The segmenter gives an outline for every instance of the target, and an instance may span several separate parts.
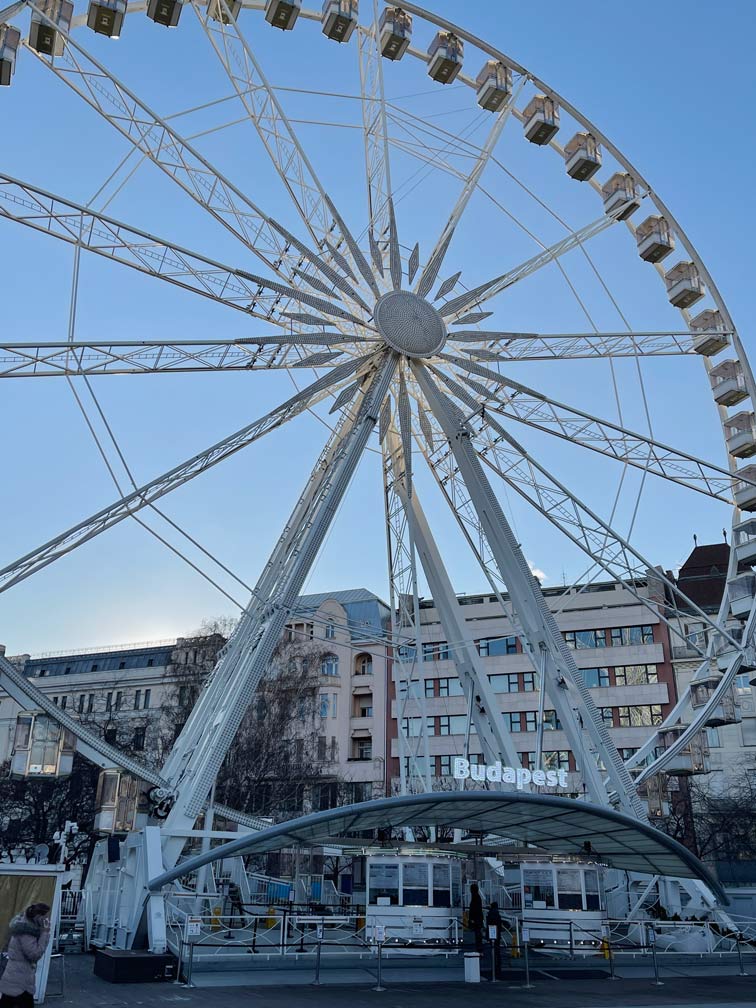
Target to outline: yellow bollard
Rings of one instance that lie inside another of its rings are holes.
[[[512,933],[511,948],[511,959],[519,958],[521,954],[520,949],[518,943],[517,935],[517,931],[513,929]]]
[[[609,943],[605,936],[601,942],[601,954],[604,959],[608,960],[610,958],[610,954]]]
[[[222,929],[222,909],[219,905],[211,909],[211,930],[216,931]]]
[[[267,911],[268,915],[266,919],[266,928],[271,929],[276,925],[276,918],[275,920],[276,908],[273,906],[269,906]]]

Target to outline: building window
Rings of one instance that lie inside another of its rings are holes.
[[[134,731],[132,746],[135,751],[143,751],[145,747],[146,727],[137,727]]]
[[[66,675],[70,674],[71,670],[71,666],[66,666],[64,670],[64,674]]]
[[[143,709],[149,709],[151,700],[151,689],[145,689],[144,694],[144,698]]]
[[[147,661],[147,667],[153,667],[154,663],[154,659],[153,658],[149,658]]]
[[[112,745],[116,745],[117,741],[117,730],[114,728],[109,728],[104,731],[104,740],[107,744]]]
[[[608,687],[610,684],[608,668],[593,668],[580,670],[585,686],[589,688]]]
[[[543,752],[543,768],[547,769],[568,771],[570,769],[569,762],[569,750],[560,750],[558,751],[547,751]]]
[[[125,661],[121,661],[119,664],[119,670],[124,670],[126,667],[126,663]]]
[[[467,714],[449,715],[450,725],[450,734],[455,735],[463,735],[466,733],[469,719]],[[474,724],[470,723],[470,733],[475,735],[476,731]]]
[[[439,683],[439,680],[430,679],[426,679],[424,685],[424,694],[426,698],[431,698],[436,695],[435,690],[436,685]]]
[[[326,760],[327,744],[325,736],[318,736],[317,745],[317,757],[318,761],[323,762]]]
[[[333,640],[335,637],[335,626],[333,622],[329,620],[325,627],[325,639],[329,640]]]
[[[555,710],[544,710],[544,730],[561,730],[562,726],[558,718]]]
[[[519,692],[519,677],[517,673],[510,673],[506,674],[501,674],[491,675],[488,677],[491,684],[497,693],[514,693]]]
[[[709,748],[721,748],[721,742],[719,732],[717,728],[707,727],[704,731]]]
[[[134,710],[140,709],[141,699],[141,690],[136,690],[134,697]]]
[[[60,706],[63,711],[67,708],[67,704],[68,698],[67,696],[63,696],[61,697]]]
[[[320,718],[327,718],[329,709],[329,699],[328,694],[320,694]]]
[[[625,762],[632,758],[638,750],[637,748],[631,748],[619,748],[618,752],[621,758]]]
[[[619,724],[622,727],[632,727],[641,726],[646,727],[660,725],[662,722],[662,710],[661,705],[645,705],[641,706],[618,707]]]
[[[106,698],[106,711],[109,712],[112,710],[113,693],[108,691]]]
[[[628,666],[620,666],[615,668],[615,681],[617,686],[625,686],[638,685],[658,682],[658,674],[656,665],[632,665]]]
[[[122,691],[117,691],[115,697],[115,710],[120,712],[122,701]]]
[[[402,721],[402,731],[405,737],[419,737],[421,732],[422,719],[419,717],[405,717]]]
[[[442,736],[447,736],[451,734],[451,720],[449,715],[443,715],[445,716],[440,716],[438,720],[439,724],[438,734]]]
[[[519,757],[521,766],[532,771],[536,769],[535,762],[535,754],[532,752],[519,752]]]
[[[45,677],[47,674],[47,670],[45,669],[41,669],[38,674],[39,674],[39,677]]]
[[[613,707],[599,707],[599,712],[605,725],[608,727],[614,727]]]
[[[354,740],[354,757],[358,760],[362,760],[363,761],[372,759],[372,738],[361,738]]]
[[[338,695],[334,692],[331,696],[331,717],[336,719],[337,715],[337,699]]]
[[[91,672],[97,672],[99,668],[98,664],[94,663],[96,664],[92,664],[91,668]]]
[[[525,672],[523,675],[523,691],[528,692],[534,691],[538,689],[538,677],[536,672]]]
[[[750,678],[752,677],[753,673],[738,674],[735,679],[735,686],[738,694],[751,694]]]
[[[360,705],[358,716],[364,718],[373,716],[373,709],[371,701],[368,699],[363,699]],[[334,717],[335,715],[335,701],[334,703]],[[336,698],[336,694],[334,694],[334,702]]]
[[[442,755],[438,757],[438,774],[441,776],[451,776],[451,755]]]
[[[372,656],[368,654],[358,656],[357,661],[357,675],[367,675],[372,674]]]
[[[489,657],[513,654],[518,653],[517,642],[517,637],[513,636],[483,639],[477,642],[479,655],[483,657]]]
[[[529,712],[509,712],[504,714],[505,722],[508,726],[510,731],[515,733],[523,731],[535,731],[537,726],[537,716],[535,711]]]
[[[433,642],[431,643],[423,643],[422,648],[423,662],[449,660],[448,644],[445,642]]]
[[[611,646],[624,646],[644,644],[653,644],[653,626],[647,625],[628,627],[612,628],[610,632],[611,638]]]
[[[335,677],[339,675],[339,660],[337,656],[333,654],[329,654],[322,659],[321,666],[321,675]]]
[[[79,715],[83,714],[84,712],[86,697],[84,694],[79,695],[78,710]]]
[[[87,704],[87,713],[93,713],[94,698],[94,694],[89,694]]]
[[[53,696],[52,699],[54,704],[57,706],[59,702],[59,697],[57,696]]]
[[[606,645],[606,635],[604,629],[590,629],[592,630],[564,631],[564,639],[570,648],[579,650],[586,649],[604,648]]]
[[[447,677],[435,680],[438,684],[438,696],[444,697],[457,696],[463,696],[464,692],[462,684],[457,677],[450,678]],[[426,696],[433,696],[432,695],[426,692]]]

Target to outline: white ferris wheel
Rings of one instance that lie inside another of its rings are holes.
[[[40,344],[1,342],[1,377],[100,378],[106,375],[283,371],[298,383],[286,401],[146,483],[120,487],[116,500],[19,558],[2,557],[0,592],[14,587],[121,522],[146,516],[171,492],[273,431],[314,410],[330,431],[231,639],[165,766],[157,774],[82,729],[1,659],[4,685],[73,731],[83,752],[104,765],[115,764],[153,784],[167,837],[195,822],[363,455],[381,467],[386,500],[375,504],[375,534],[386,514],[394,644],[402,675],[411,679],[418,617],[418,578],[423,576],[438,609],[485,756],[518,766],[516,750],[497,709],[421,500],[430,488],[455,522],[495,596],[503,597],[540,679],[541,701],[555,708],[574,751],[594,754],[580,768],[589,800],[644,817],[637,783],[679,767],[707,723],[722,723],[737,674],[752,668],[756,487],[755,381],[729,312],[695,247],[641,171],[564,96],[493,44],[419,6],[330,0],[314,11],[286,0],[95,0],[79,12],[66,0],[41,0],[0,10],[0,83],[23,88],[21,64],[35,60],[125,145],[127,157],[97,193],[132,186],[136,160],[163,174],[180,207],[193,204],[207,221],[193,249],[112,216],[98,196],[85,204],[0,174],[0,217],[38,232],[39,243],[67,242],[78,261],[97,256],[114,278],[131,269],[147,275],[155,288],[180,287],[189,309],[199,298],[214,302],[219,331],[230,316],[244,319],[242,336],[231,339],[80,340],[72,321],[67,339]],[[538,562],[538,542],[520,544],[507,515],[513,500],[523,502],[573,549],[583,552],[588,575],[622,580],[642,604],[655,605],[639,586],[653,566],[636,513],[643,486],[679,502],[699,494],[733,507],[733,543],[727,593],[717,617],[700,610],[662,570],[656,572],[663,619],[679,637],[683,614],[694,615],[704,630],[689,644],[701,657],[695,679],[658,733],[625,765],[606,730],[523,552]],[[190,25],[197,68],[213,60],[255,143],[255,184],[238,182],[204,155],[206,137],[186,138],[180,117],[158,115],[152,77],[109,70],[111,47],[128,47],[132,23],[146,14],[171,45]],[[651,422],[645,377],[691,361],[704,368],[680,398],[686,410],[719,416],[727,451],[713,462],[677,447]],[[613,467],[614,508],[591,500],[580,479],[565,482],[546,444]],[[575,366],[601,371],[617,398],[614,419],[595,415],[594,399],[575,381]],[[311,58],[290,87],[271,84],[285,49],[296,41]],[[237,248],[236,267],[212,249],[210,226]],[[258,195],[257,181],[265,171],[278,186],[274,206]],[[311,68],[327,66],[327,82],[302,83]]]

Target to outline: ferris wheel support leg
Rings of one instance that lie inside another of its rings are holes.
[[[269,667],[272,656],[307,576],[313,565],[378,419],[379,410],[396,370],[398,355],[390,351],[378,364],[366,388],[356,414],[355,423],[342,439],[323,485],[292,540],[293,547],[264,606],[255,604],[246,612],[213,674],[214,679],[225,677],[226,687],[207,712],[206,730],[200,738],[189,743],[181,735],[177,741],[179,776],[175,781],[176,801],[163,827],[163,857],[167,866],[174,865],[184,844],[184,837],[177,835],[192,827],[201,811],[260,680]]]
[[[433,413],[446,436],[492,554],[510,594],[516,615],[523,632],[523,644],[537,670],[543,652],[545,676],[541,688],[547,691],[572,750],[577,755],[585,753],[580,769],[587,793],[593,801],[607,806],[615,800],[631,815],[646,818],[645,806],[641,801],[577,669],[574,659],[567,648],[535,578],[532,574],[484,472],[471,440],[463,415],[435,384],[425,366],[413,363],[413,372]],[[607,770],[599,772],[598,759]],[[585,746],[584,730],[591,746]],[[609,796],[612,790],[617,799]]]
[[[402,471],[399,441],[393,434],[394,444],[390,446],[395,476],[395,488],[402,502],[416,548],[437,610],[446,640],[457,642],[451,656],[466,695],[471,695],[471,718],[477,732],[487,762],[492,764],[499,760],[512,767],[519,767],[519,757],[512,741],[496,714],[498,707],[497,699],[479,656],[439,551],[415,491],[410,494],[403,480],[395,474]]]

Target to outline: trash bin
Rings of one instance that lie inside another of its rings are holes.
[[[480,954],[476,952],[464,954],[464,979],[466,983],[480,983]]]

